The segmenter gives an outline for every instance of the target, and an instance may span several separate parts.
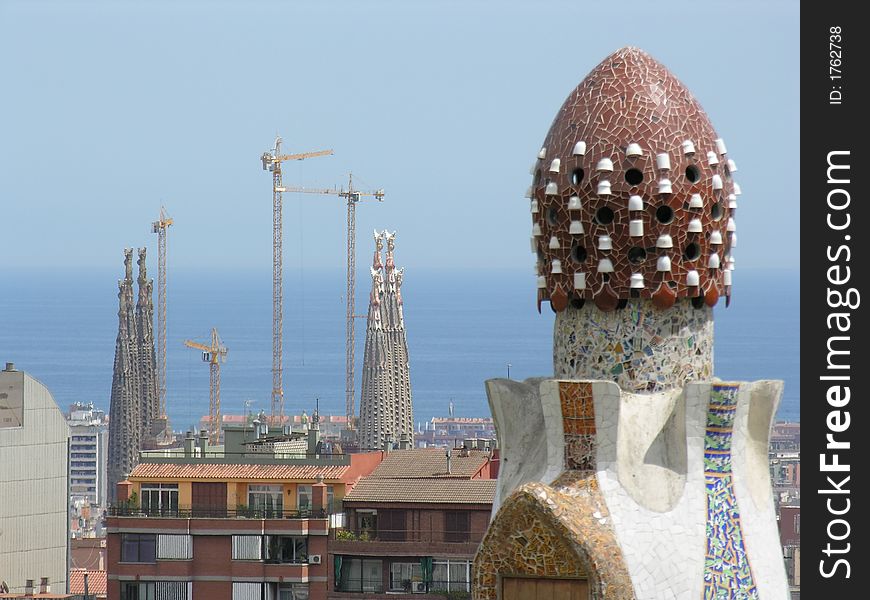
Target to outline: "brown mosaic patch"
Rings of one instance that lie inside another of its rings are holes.
[[[474,560],[472,578],[474,600],[497,600],[499,576],[527,576],[587,578],[594,595],[601,600],[634,600],[633,588],[611,525],[604,500],[592,477],[566,479],[571,489],[556,489],[537,483],[526,484],[509,496],[491,524]]]
[[[559,383],[560,402],[562,411],[565,447],[565,468],[575,470],[594,471],[596,449],[594,404],[592,396],[592,387],[590,383],[584,382],[570,382],[564,381]]]

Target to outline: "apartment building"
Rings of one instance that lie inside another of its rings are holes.
[[[382,452],[358,454],[322,454],[317,427],[301,434],[285,432],[271,436],[260,427],[225,426],[223,446],[209,448],[205,431],[197,438],[189,434],[182,450],[142,452],[140,462],[127,479],[118,485],[118,504],[110,508],[108,520],[108,600],[186,600],[204,598],[218,600],[324,600],[327,596],[327,540],[331,525],[340,524],[337,508],[346,494],[361,477],[370,473],[382,461]]]

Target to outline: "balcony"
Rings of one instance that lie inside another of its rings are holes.
[[[428,554],[448,556],[474,556],[486,530],[461,530],[457,531],[425,529],[375,529],[333,528],[330,531],[330,548],[333,553],[366,556],[420,556],[420,548],[425,547]]]
[[[179,519],[197,518],[212,519],[326,519],[330,516],[327,510],[270,510],[242,507],[232,509],[217,507],[189,507],[182,506],[154,509],[132,506],[125,504],[115,504],[108,507],[106,515],[112,517],[156,518]]]

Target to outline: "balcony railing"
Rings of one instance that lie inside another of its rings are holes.
[[[452,599],[461,599],[470,598],[470,583],[459,581],[432,581],[428,583],[405,581],[401,584],[385,589],[381,580],[343,579],[334,591],[346,593],[377,593],[381,594],[385,592],[400,593],[423,593],[445,595]]]
[[[367,542],[371,541],[394,542],[434,543],[480,543],[487,530],[453,530],[417,529],[395,529],[333,528],[330,533],[333,539],[340,541],[356,541]]]
[[[144,508],[125,504],[117,504],[108,506],[107,516],[132,517],[177,518],[245,519],[325,519],[329,517],[329,512],[323,509],[315,510],[282,510],[241,507],[233,509],[214,507],[174,507],[153,509],[148,507]]]

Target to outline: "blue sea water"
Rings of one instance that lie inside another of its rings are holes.
[[[552,374],[551,344],[553,316],[546,303],[540,316],[535,309],[534,280],[526,270],[481,272],[408,270],[403,288],[415,416],[418,422],[445,415],[452,400],[456,416],[489,416],[483,381],[509,374],[515,379]],[[46,384],[62,408],[75,401],[89,401],[108,410],[117,324],[117,271],[28,271],[0,269],[0,361],[10,361]],[[168,300],[168,414],[176,431],[194,425],[208,410],[208,369],[199,352],[183,346],[185,338],[205,342],[215,326],[230,351],[221,372],[223,413],[241,414],[248,399],[253,410],[269,411],[271,383],[271,273],[267,271],[170,271]],[[722,379],[783,379],[786,385],[778,419],[799,421],[799,276],[797,271],[746,270],[735,272],[734,296],[728,309],[721,300],[715,311],[715,372]],[[322,414],[344,414],[344,272],[290,272],[285,275],[284,383],[287,413],[311,412],[318,398]],[[365,331],[365,319],[356,320],[357,404]],[[357,314],[366,313],[370,279],[358,278]]]

